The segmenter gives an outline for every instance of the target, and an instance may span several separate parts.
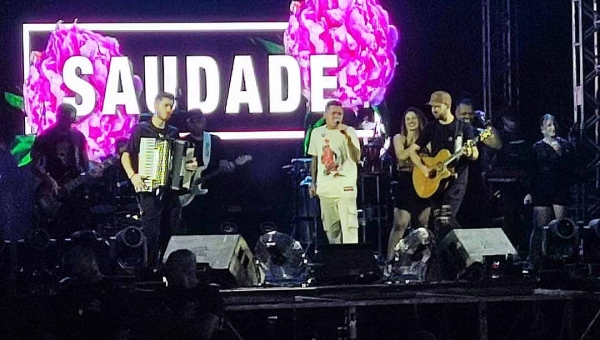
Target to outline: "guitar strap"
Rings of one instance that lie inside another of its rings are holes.
[[[208,167],[210,161],[211,155],[211,136],[208,132],[204,131],[203,134],[203,166]]]
[[[454,136],[454,149],[453,153],[457,152],[461,149],[463,142],[463,138],[464,122],[463,120],[456,117],[455,131]]]

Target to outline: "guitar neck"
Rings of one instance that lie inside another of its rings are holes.
[[[218,176],[219,175],[223,172],[221,169],[217,169],[207,174],[202,176],[199,180],[199,184],[202,184],[210,179],[211,179]]]
[[[75,179],[71,181],[62,187],[67,191],[68,192],[69,192],[75,189],[84,183],[88,180],[89,174],[86,172]]]
[[[464,149],[464,144],[459,150],[452,155],[449,159],[444,162],[444,166],[448,166],[448,165],[461,157]],[[480,140],[480,136],[477,136],[473,141],[474,143],[478,143]]]
[[[62,187],[68,192],[70,192],[86,182],[90,179],[91,175],[90,176],[90,171],[87,171],[75,179],[69,182]],[[99,168],[103,170],[110,166],[110,165],[114,164],[115,160],[114,158],[110,158],[100,163]]]

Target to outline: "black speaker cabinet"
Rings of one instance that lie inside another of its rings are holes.
[[[227,234],[225,235],[202,235],[180,236],[172,236],[168,244],[163,261],[165,263],[170,254],[175,251],[181,249],[187,249],[193,252],[196,256],[196,262],[208,264],[211,269],[211,277],[217,282],[225,286],[244,286],[249,287],[261,284],[263,276],[259,268],[255,263],[254,257],[244,238],[240,235],[235,235]]]
[[[313,274],[318,285],[329,284],[356,284],[371,283],[378,280],[382,277],[380,268],[377,264],[374,251],[368,245],[360,244],[338,244],[336,245],[325,245],[321,246],[313,264],[314,269]]]

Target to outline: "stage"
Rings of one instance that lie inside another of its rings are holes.
[[[537,289],[532,285],[524,283],[490,283],[474,285],[462,282],[428,284],[422,283],[282,288],[243,288],[222,290],[228,320],[241,339],[409,339],[420,331],[429,331],[439,339],[532,339],[531,331],[542,337],[545,333],[534,331],[534,327],[540,327],[556,336],[548,339],[593,339],[600,335],[594,325],[590,325],[598,308],[599,293],[570,290]],[[581,337],[589,326],[589,337]]]

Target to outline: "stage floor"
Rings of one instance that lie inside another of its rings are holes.
[[[600,306],[600,294],[586,291],[541,289],[525,283],[514,283],[472,284],[457,282],[451,283],[380,284],[310,287],[240,288],[222,290],[229,327],[235,330],[238,339],[325,339],[352,338],[349,334],[356,334],[358,339],[408,339],[419,331],[427,330],[439,339],[537,339],[537,335],[550,339],[580,339],[594,318],[594,314]],[[540,327],[556,336],[547,338],[546,332],[531,330]],[[600,336],[598,331],[592,327],[588,333]]]

